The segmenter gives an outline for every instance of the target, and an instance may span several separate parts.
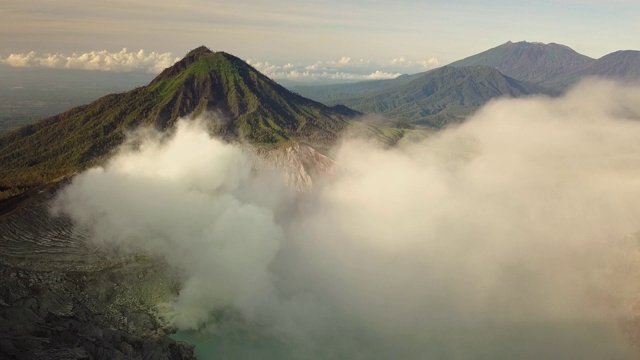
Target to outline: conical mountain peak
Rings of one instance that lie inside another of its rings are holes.
[[[213,53],[210,49],[203,45],[202,45],[188,52],[185,58],[199,58],[200,56],[209,54]]]
[[[204,46],[201,46],[192,50],[182,59],[160,73],[148,86],[154,86],[166,80],[175,79],[179,77],[193,75],[197,73],[200,77],[210,74],[218,74],[241,71],[244,72],[251,71],[257,73],[263,77],[265,77],[244,61],[228,53],[222,51],[214,52]]]
[[[170,67],[167,68],[160,73],[150,84],[152,85],[161,81],[164,79],[170,78],[175,76],[186,69],[193,64],[199,61],[203,58],[216,54],[208,48],[204,46],[200,46],[192,50],[185,55],[185,57]]]

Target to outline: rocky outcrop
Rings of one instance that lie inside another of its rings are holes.
[[[157,280],[142,278],[133,282],[130,270],[111,269],[95,273],[84,273],[40,272],[0,266],[0,276],[3,286],[0,292],[0,358],[21,359],[194,359],[193,350],[190,346],[170,340],[154,317],[131,291],[140,284],[147,286]],[[144,269],[153,277],[157,272],[152,267]]]
[[[155,318],[154,306],[173,295],[178,290],[178,283],[158,261],[142,257],[120,257],[113,254],[109,256],[90,247],[85,240],[87,234],[74,228],[67,219],[49,217],[48,204],[56,189],[50,188],[38,194],[37,198],[0,219],[0,343],[0,359],[195,359],[191,345],[173,341],[167,335],[168,330]]]

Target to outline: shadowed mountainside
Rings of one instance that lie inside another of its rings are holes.
[[[510,78],[535,84],[560,92],[586,77],[594,76],[629,81],[640,81],[640,51],[627,50],[614,52],[598,59],[594,59],[579,53],[567,46],[554,43],[545,44],[537,42],[513,42],[509,42],[454,62],[447,66],[462,68],[484,66],[491,67]],[[368,81],[346,84],[307,86],[289,86],[291,90],[309,98],[328,104],[345,102],[346,99],[361,98],[405,85],[439,68],[426,72],[409,75],[402,75],[395,79]]]
[[[623,81],[634,82],[640,81],[640,51],[626,50],[611,53],[592,61],[586,66],[565,74],[554,82],[550,82],[549,85],[555,88],[566,88],[574,84],[581,79],[588,77],[599,77]]]
[[[398,121],[402,124],[418,125],[439,128],[452,123],[460,122],[491,99],[504,96],[515,97],[535,94],[554,95],[556,92],[534,84],[516,80],[502,74],[493,68],[482,66],[459,68],[446,66],[425,73],[406,84],[364,96],[339,101],[351,108],[367,113],[376,113],[381,114],[390,121]]]

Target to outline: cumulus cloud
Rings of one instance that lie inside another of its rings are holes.
[[[347,80],[352,81],[363,80],[392,79],[401,75],[401,73],[391,73],[378,70],[370,72],[360,73],[341,71],[337,69],[331,69],[314,65],[302,67],[289,63],[282,65],[278,65],[267,62],[258,61],[249,59],[247,62],[259,71],[272,79],[301,80]]]
[[[392,59],[388,63],[391,65],[411,67],[421,67],[426,69],[431,68],[437,67],[440,63],[438,59],[434,57],[430,58],[426,60],[408,60],[402,57]]]
[[[15,67],[33,67],[56,68],[127,72],[128,71],[143,71],[151,73],[158,73],[177,62],[179,58],[173,57],[171,53],[160,53],[154,52],[148,53],[141,49],[136,52],[130,52],[124,47],[120,52],[110,52],[106,50],[83,53],[64,54],[56,53],[49,53],[40,55],[35,52],[11,54],[4,58],[0,58],[0,63]]]
[[[463,124],[401,148],[384,149],[363,141],[344,141],[334,154],[340,169],[309,193],[292,193],[275,173],[253,171],[251,164],[259,160],[236,146],[215,140],[196,124],[182,121],[174,135],[145,137],[137,148],[123,150],[107,164],[77,176],[58,197],[58,210],[92,231],[94,244],[123,251],[144,252],[160,257],[184,276],[183,286],[171,309],[175,326],[214,332],[217,338],[246,336],[240,352],[265,333],[293,351],[292,358],[308,358],[567,359],[633,358],[612,321],[636,315],[640,299],[637,233],[640,229],[640,89],[603,82],[585,82],[561,98],[500,99],[489,104]]]
[[[377,61],[352,58],[348,56],[344,56],[339,59],[331,60],[319,60],[307,65],[290,63],[282,64],[275,64],[268,62],[250,59],[247,62],[266,75],[274,79],[289,80],[346,80],[351,81],[366,80],[391,79],[399,76],[404,73],[414,73],[436,68],[440,63],[435,57],[427,60],[414,60],[401,57],[386,61]]]

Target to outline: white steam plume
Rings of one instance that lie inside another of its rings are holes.
[[[139,151],[124,150],[104,167],[78,175],[59,197],[58,207],[78,223],[93,230],[93,242],[130,251],[143,251],[163,258],[185,276],[183,288],[173,305],[175,324],[183,329],[206,327],[224,337],[222,320],[213,321],[212,313],[221,309],[235,309],[246,322],[264,330],[296,349],[293,357],[344,358],[529,359],[626,358],[630,353],[611,328],[608,336],[588,332],[592,323],[607,324],[618,318],[635,316],[640,300],[637,244],[631,235],[640,230],[640,89],[609,82],[585,82],[561,98],[502,99],[489,104],[464,124],[402,149],[384,150],[363,142],[346,141],[335,154],[342,171],[310,194],[293,195],[274,174],[257,174],[251,171],[251,155],[211,138],[198,126],[183,121],[172,138],[144,140]]]
[[[173,57],[171,53],[160,53],[154,52],[148,53],[141,49],[136,52],[130,52],[124,47],[120,52],[110,52],[106,50],[83,53],[64,54],[56,53],[49,53],[40,55],[33,51],[26,53],[13,53],[4,58],[0,58],[0,64],[5,64],[14,67],[37,67],[67,69],[75,69],[109,71],[123,72],[134,71],[142,71],[152,73],[158,73],[177,62],[179,58]]]
[[[251,177],[252,162],[239,148],[213,140],[197,124],[185,122],[179,124],[175,136],[161,143],[157,134],[139,134],[143,139],[138,151],[123,151],[104,168],[95,168],[75,178],[72,186],[62,193],[60,199],[68,213],[81,225],[90,227],[93,231],[92,242],[107,248],[114,246],[126,251],[144,252],[164,258],[186,277],[183,288],[175,306],[177,327],[196,328],[208,319],[209,313],[216,308],[236,305],[245,313],[252,313],[255,302],[264,302],[273,290],[267,267],[273,259],[283,240],[282,229],[274,223],[273,212],[283,191],[274,189],[270,176]],[[276,190],[277,197],[269,195],[271,190]]]

